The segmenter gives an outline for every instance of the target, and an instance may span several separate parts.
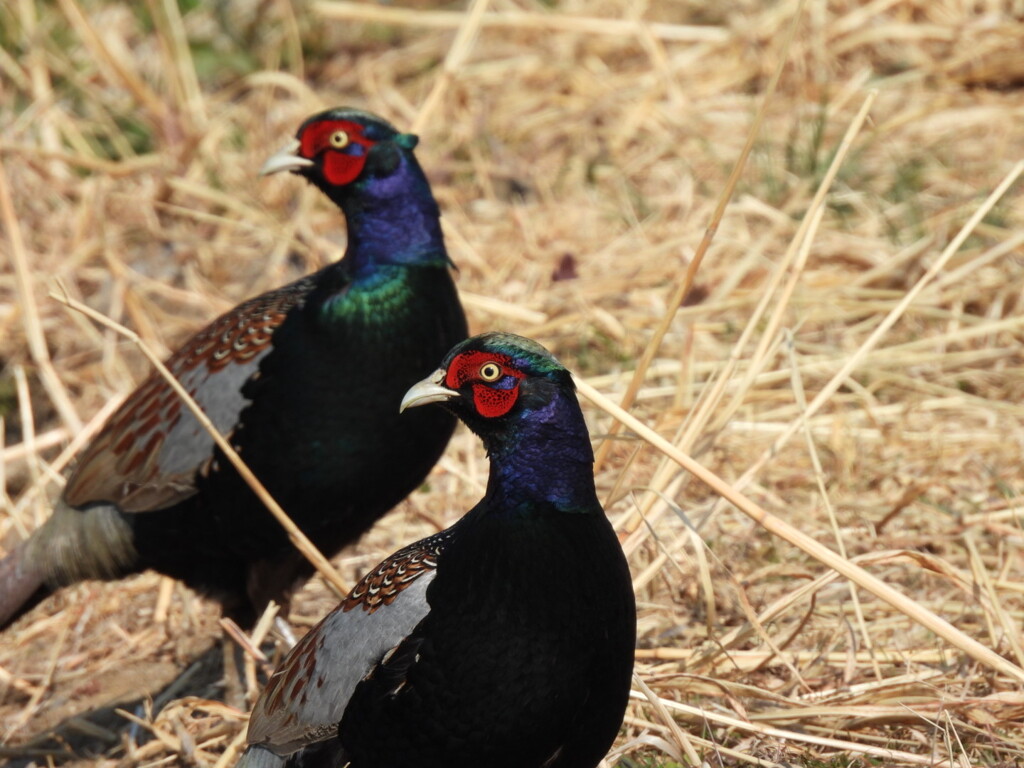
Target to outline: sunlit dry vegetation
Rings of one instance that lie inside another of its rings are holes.
[[[16,541],[46,517],[73,453],[149,369],[140,349],[49,296],[59,290],[135,331],[160,356],[229,306],[339,257],[345,230],[333,207],[295,177],[257,178],[258,167],[314,110],[343,103],[367,108],[422,136],[418,155],[434,185],[473,331],[502,328],[541,340],[592,387],[678,447],[758,506],[911,599],[898,606],[797,547],[783,525],[768,530],[586,399],[598,459],[597,483],[629,557],[640,607],[635,696],[608,765],[675,766],[698,756],[711,765],[1018,765],[1024,758],[1024,565],[1019,497],[1024,436],[1024,187],[1016,179],[1024,153],[1024,6],[1017,0],[807,0],[643,3],[626,0],[492,0],[482,8],[277,0],[15,1],[0,5],[0,416],[3,420],[1,543]],[[178,585],[149,574],[121,582],[73,586],[43,604],[0,637],[0,755],[40,763],[93,754],[101,765],[230,765],[244,730],[244,710],[222,704],[220,689],[163,688],[220,637],[216,609]],[[481,495],[487,466],[477,441],[462,429],[425,486],[335,562],[348,583],[392,549],[451,523]],[[335,603],[319,578],[299,593],[291,617],[302,632]],[[715,213],[760,114],[750,153],[719,221]],[[952,634],[936,635],[932,614],[952,624]],[[574,585],[551,584],[552,601]]]

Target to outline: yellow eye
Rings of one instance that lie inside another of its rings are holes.
[[[493,362],[487,362],[482,365],[479,370],[479,377],[486,382],[492,382],[498,380],[502,375],[502,371],[500,366]]]
[[[347,146],[350,142],[349,136],[347,132],[343,130],[338,130],[331,134],[329,141],[331,146],[336,149],[341,149]]]

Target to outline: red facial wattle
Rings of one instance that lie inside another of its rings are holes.
[[[511,389],[496,389],[484,384],[474,384],[472,389],[474,405],[478,414],[486,418],[495,418],[505,415],[512,407],[517,399],[519,390],[517,381]]]
[[[322,154],[322,171],[325,178],[331,185],[342,186],[351,183],[359,176],[365,166],[367,155],[374,142],[363,135],[363,127],[353,122],[342,120],[326,120],[308,125],[300,137],[300,155],[312,160]],[[333,146],[330,139],[341,130],[347,137],[347,145],[341,148]]]
[[[468,383],[471,387],[474,407],[478,414],[485,418],[496,418],[507,414],[518,399],[520,381],[524,378],[524,374],[512,367],[510,357],[479,351],[470,351],[457,356],[449,365],[445,379],[445,387],[458,391]],[[493,381],[483,381],[480,376],[481,369],[488,364],[494,364],[501,367],[501,376]]]
[[[331,150],[324,158],[323,171],[325,177],[332,185],[339,186],[347,185],[356,179],[362,171],[366,161],[365,153],[360,156],[343,154],[343,153]]]

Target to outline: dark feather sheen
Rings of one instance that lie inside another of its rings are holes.
[[[506,334],[484,334],[457,345],[441,367],[445,370],[471,358],[469,374],[482,368],[476,358],[459,357],[482,350],[511,358],[520,391],[513,407],[502,415],[485,419],[476,409],[473,388],[482,382],[471,375],[459,379],[459,391],[447,390],[445,405],[473,427],[489,449],[491,469],[485,498],[446,532],[405,548],[372,572],[354,592],[362,594],[414,554],[430,552],[434,568],[424,592],[400,591],[391,602],[378,602],[372,615],[364,610],[365,598],[351,598],[330,614],[283,664],[250,717],[250,748],[239,766],[253,768],[256,757],[277,750],[290,766],[461,768],[593,768],[607,752],[620,726],[628,697],[633,663],[636,623],[630,574],[618,540],[595,495],[589,438],[569,374],[537,344]],[[356,662],[355,650],[374,649],[368,661]],[[389,616],[388,635],[372,645]],[[407,628],[396,640],[393,633],[402,624]],[[279,695],[287,684],[290,697]]]
[[[326,152],[298,171],[339,205],[348,223],[348,247],[342,260],[294,283],[245,302],[201,330],[169,360],[170,367],[277,500],[321,550],[332,556],[420,484],[443,450],[455,425],[453,416],[435,411],[399,416],[398,407],[407,387],[430,371],[447,349],[466,336],[466,325],[452,277],[439,222],[439,211],[428,183],[411,150],[416,142],[373,115],[345,108],[310,117],[298,133],[325,120],[344,119],[364,136],[360,175],[344,186],[330,185],[321,172]],[[220,599],[227,613],[248,625],[271,598],[285,603],[292,588],[313,570],[161,378],[153,376],[129,397],[90,446],[84,449],[51,518],[3,562],[0,573],[18,573],[17,589],[0,586],[0,628],[10,622],[52,587],[84,578],[114,578],[151,567]]]

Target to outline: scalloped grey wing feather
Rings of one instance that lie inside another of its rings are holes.
[[[430,610],[424,593],[437,572],[432,568],[421,571],[397,593],[391,602],[377,610],[365,602],[354,604],[347,601],[333,611],[302,639],[271,678],[265,691],[253,710],[248,727],[248,742],[271,750],[278,755],[290,754],[308,745],[334,737],[349,700],[357,684],[375,669],[385,655],[412,633]]]
[[[195,477],[213,457],[214,441],[167,383],[155,372],[122,404],[95,439],[80,454],[63,496],[69,506],[79,508],[94,502],[111,502],[125,512],[147,512],[169,507],[196,493]],[[251,299],[213,322],[186,343],[168,362],[168,367],[222,433],[230,435],[249,401],[242,394],[243,384],[257,372],[262,358],[271,351],[272,334],[284,321],[289,311],[304,300],[312,284],[308,277],[279,290]]]

